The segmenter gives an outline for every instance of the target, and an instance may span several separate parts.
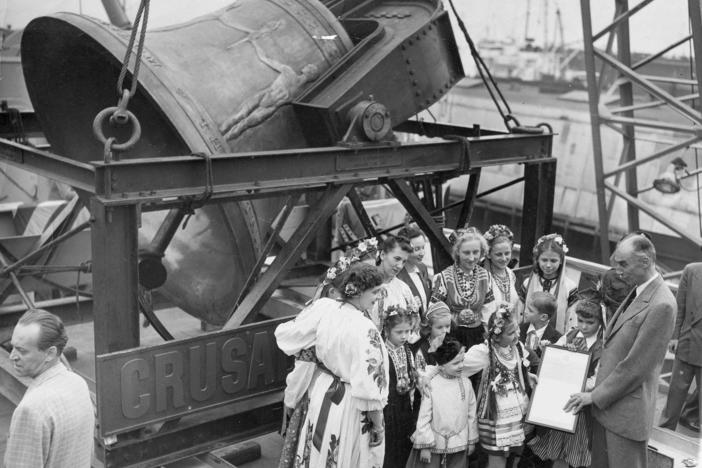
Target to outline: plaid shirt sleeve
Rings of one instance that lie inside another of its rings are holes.
[[[16,409],[12,417],[4,461],[4,467],[9,468],[34,468],[44,466],[49,451],[51,439],[51,432],[40,412],[37,408],[28,407],[20,404]]]

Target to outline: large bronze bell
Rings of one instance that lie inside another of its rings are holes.
[[[121,159],[181,155],[198,152],[215,153],[304,147],[306,144],[289,102],[352,47],[350,38],[334,16],[316,0],[239,0],[226,8],[186,23],[147,32],[137,92],[127,106],[140,120],[143,134],[135,146],[117,155]],[[119,96],[116,84],[130,32],[76,14],[58,14],[33,20],[24,31],[22,57],[27,86],[42,127],[55,153],[82,161],[102,160],[104,147],[92,134],[92,121],[101,110],[115,105]],[[197,210],[184,229],[179,229],[166,249],[163,263],[169,274],[160,291],[176,305],[195,316],[215,325],[225,323],[262,246],[262,242],[282,205],[279,199],[209,204]],[[143,213],[139,243],[149,245],[167,213]]]

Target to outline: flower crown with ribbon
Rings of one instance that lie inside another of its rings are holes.
[[[504,330],[505,326],[512,322],[512,308],[509,304],[505,303],[501,303],[497,308],[498,309],[494,312],[495,318],[489,330],[489,334],[492,336],[496,336],[501,334]]]
[[[514,236],[512,231],[506,226],[502,224],[495,224],[490,226],[483,236],[488,242],[491,242],[497,238],[501,237],[505,237],[512,242]]]
[[[539,247],[547,241],[551,240],[562,249],[563,253],[567,254],[569,250],[563,238],[560,234],[553,233],[547,235],[541,236],[537,241],[535,247],[535,253],[539,248]]]

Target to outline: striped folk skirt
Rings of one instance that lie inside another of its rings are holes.
[[[495,395],[497,411],[495,420],[490,420],[483,418],[479,418],[478,423],[480,445],[489,453],[498,454],[506,454],[510,452],[521,452],[526,436],[529,432],[531,426],[525,424],[524,420],[528,406],[528,398],[525,393],[512,389],[505,395]]]
[[[573,434],[553,429],[549,429],[540,434],[537,434],[528,444],[533,452],[542,460],[564,460],[571,466],[575,467],[590,466],[591,460],[590,440],[592,428],[592,417],[589,409],[581,411],[578,417],[574,433]]]

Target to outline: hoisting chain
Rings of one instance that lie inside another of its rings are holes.
[[[116,86],[119,98],[117,106],[108,107],[99,112],[96,116],[93,123],[93,131],[95,136],[104,146],[104,162],[109,163],[113,160],[112,151],[126,151],[134,146],[141,136],[141,126],[139,120],[128,108],[129,100],[135,95],[138,83],[138,78],[143,50],[148,19],[150,0],[142,0],[137,11],[120,72]],[[106,137],[103,130],[104,121],[107,117],[111,126],[121,126],[131,123],[131,135],[125,142],[117,142],[115,137]],[[137,50],[134,56],[134,68],[129,89],[124,84],[137,35],[139,33],[139,39],[137,43]]]

